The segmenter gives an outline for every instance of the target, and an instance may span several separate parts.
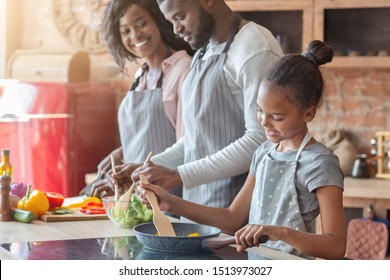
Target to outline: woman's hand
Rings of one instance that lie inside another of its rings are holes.
[[[157,198],[158,203],[161,210],[164,211],[170,211],[173,197],[169,192],[160,187],[156,185],[144,183],[140,182],[137,186],[137,192],[140,196],[142,200],[142,203],[146,205],[149,209],[151,206],[145,194],[145,190],[148,190],[154,192]]]
[[[102,175],[103,177],[111,168],[111,155],[113,155],[114,159],[117,164],[122,164],[123,162],[123,158],[122,147],[118,147],[120,148],[115,149],[112,153],[107,156],[101,161],[97,167],[98,171],[98,173]]]
[[[131,177],[133,173],[141,164],[129,163],[125,163],[127,164],[118,165],[116,166],[115,171],[111,170],[108,173],[113,183],[115,178],[117,181],[118,179],[118,183],[128,184],[130,181],[130,185],[131,185],[133,181]]]
[[[100,198],[114,195],[114,192],[112,187],[109,181],[105,178],[102,179],[94,182],[91,188],[90,195],[94,197],[100,197]]]
[[[129,189],[133,182],[131,179],[131,172],[139,165],[127,164],[124,164],[116,166],[115,174],[112,169],[106,172],[103,179],[98,181],[93,184],[91,191],[92,196],[101,197],[112,196],[115,192],[115,178],[118,182],[119,192],[120,195]]]

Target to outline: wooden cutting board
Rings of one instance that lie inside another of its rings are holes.
[[[96,220],[104,220],[108,219],[107,215],[105,214],[85,214],[76,209],[73,209],[73,213],[69,214],[54,214],[50,212],[47,212],[47,213],[40,216],[40,219],[46,222],[52,222],[71,221],[75,221]]]

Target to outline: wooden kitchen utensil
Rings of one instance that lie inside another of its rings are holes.
[[[115,190],[115,201],[118,201],[119,199],[119,189],[117,180],[115,178],[114,182]],[[115,161],[113,156],[111,153],[111,162],[113,173],[116,173],[115,166]]]
[[[158,205],[157,198],[153,191],[145,190],[145,194],[153,210],[153,221],[156,228],[160,236],[176,236],[176,234],[174,230],[171,222],[168,217],[164,215]],[[147,179],[144,175],[140,175],[140,181],[143,183],[149,183]]]
[[[235,237],[236,236],[228,236],[224,237],[214,237],[207,239],[204,240],[204,242],[203,247],[206,248],[214,250],[217,250],[224,247],[229,245],[236,244]],[[260,243],[264,243],[268,241],[269,237],[266,235],[260,237]]]
[[[120,210],[125,211],[128,209],[130,199],[135,187],[135,182],[133,182],[133,183],[129,189],[121,196],[120,196],[115,205],[115,208]],[[149,162],[151,157],[153,153],[151,152],[150,152],[147,157],[143,164],[144,166]]]

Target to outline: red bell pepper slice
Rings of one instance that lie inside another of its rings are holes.
[[[106,214],[105,210],[104,209],[96,208],[92,208],[88,209],[80,209],[80,212],[87,214]]]

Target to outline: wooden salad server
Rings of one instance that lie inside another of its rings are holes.
[[[171,222],[167,216],[163,214],[163,213],[159,207],[157,200],[157,198],[154,192],[147,190],[145,190],[145,194],[153,210],[153,221],[156,228],[160,236],[176,236],[176,234],[174,230]],[[143,183],[149,183],[147,179],[144,175],[140,175],[140,181]]]

